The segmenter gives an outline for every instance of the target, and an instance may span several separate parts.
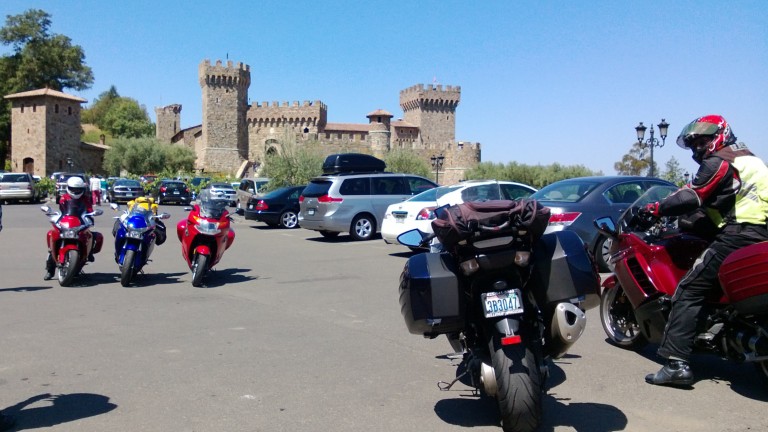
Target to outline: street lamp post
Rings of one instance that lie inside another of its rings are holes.
[[[67,157],[67,159],[66,160],[69,171],[72,172],[73,168],[73,161],[71,157]]]
[[[435,171],[435,183],[439,183],[439,172],[443,165],[445,157],[441,154],[439,155],[435,155],[431,156],[430,160],[433,168]]]
[[[651,124],[650,131],[650,138],[644,143],[650,147],[650,167],[648,177],[654,177],[654,147],[658,147],[660,148],[664,146],[669,124],[662,118],[661,122],[658,125],[659,131],[661,138],[661,143],[658,139],[654,138],[654,126]],[[643,142],[647,128],[641,121],[638,126],[635,127],[639,144]]]

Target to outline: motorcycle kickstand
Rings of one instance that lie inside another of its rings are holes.
[[[466,370],[455,378],[455,379],[450,382],[440,381],[438,381],[437,385],[440,391],[449,391],[453,385],[457,382],[463,377],[468,374],[469,370]]]

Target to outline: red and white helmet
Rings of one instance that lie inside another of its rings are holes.
[[[76,176],[72,176],[67,181],[67,192],[72,198],[77,199],[81,197],[85,191],[86,187],[85,183],[82,178]]]
[[[693,159],[700,163],[704,158],[730,145],[735,144],[737,139],[727,121],[721,115],[707,115],[696,119],[684,127],[677,139],[678,146],[693,150]]]

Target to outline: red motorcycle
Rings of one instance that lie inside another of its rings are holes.
[[[183,256],[192,271],[192,285],[198,287],[202,285],[203,276],[219,262],[225,250],[231,246],[235,237],[235,233],[231,226],[231,218],[226,208],[229,202],[225,195],[212,195],[208,189],[202,191],[199,197],[199,204],[195,204],[193,208],[188,207],[184,210],[191,210],[189,216],[177,223],[177,233],[181,244]]]
[[[71,285],[74,279],[88,262],[89,255],[100,252],[103,242],[103,237],[100,233],[91,231],[89,227],[93,226],[92,217],[104,214],[100,208],[92,212],[87,212],[85,206],[78,201],[68,200],[63,212],[53,212],[51,208],[43,205],[41,209],[48,216],[53,227],[47,234],[47,244],[50,256],[58,270],[58,279],[60,286],[66,287]],[[49,263],[51,269],[54,264]]]
[[[600,232],[611,239],[611,261],[615,272],[602,283],[600,310],[602,326],[610,341],[617,346],[629,349],[638,349],[649,343],[660,343],[668,319],[672,297],[678,283],[709,243],[701,237],[679,227],[686,225],[682,218],[666,217],[656,218],[638,211],[648,203],[658,201],[677,189],[666,186],[651,188],[621,215],[617,225],[609,216],[595,219],[594,224]],[[709,300],[705,308],[706,317],[701,321],[695,337],[695,351],[713,353],[727,359],[755,364],[763,378],[768,379],[768,276],[768,241],[745,247],[734,252],[725,259],[719,271],[722,292]]]

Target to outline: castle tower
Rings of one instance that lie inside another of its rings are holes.
[[[461,90],[460,86],[446,86],[444,90],[442,85],[416,85],[400,91],[400,105],[404,113],[404,119],[407,123],[417,126],[419,130],[419,136],[421,143],[427,147],[431,147],[444,144],[452,144],[455,140],[455,110],[459,103]]]
[[[242,63],[234,65],[232,61],[228,61],[225,67],[220,60],[213,66],[208,59],[199,64],[199,82],[202,89],[202,137],[201,150],[198,156],[198,166],[204,166],[209,172],[235,173],[243,162],[248,159],[248,138],[246,120],[248,107],[247,94],[250,83],[250,67]]]
[[[379,109],[370,113],[366,116],[369,120],[370,128],[369,133],[371,148],[373,155],[379,158],[383,158],[386,153],[390,150],[391,130],[390,132],[392,114],[382,109]]]
[[[182,107],[180,104],[174,104],[155,108],[156,120],[156,138],[163,143],[171,143],[172,139],[180,129],[180,114]]]

